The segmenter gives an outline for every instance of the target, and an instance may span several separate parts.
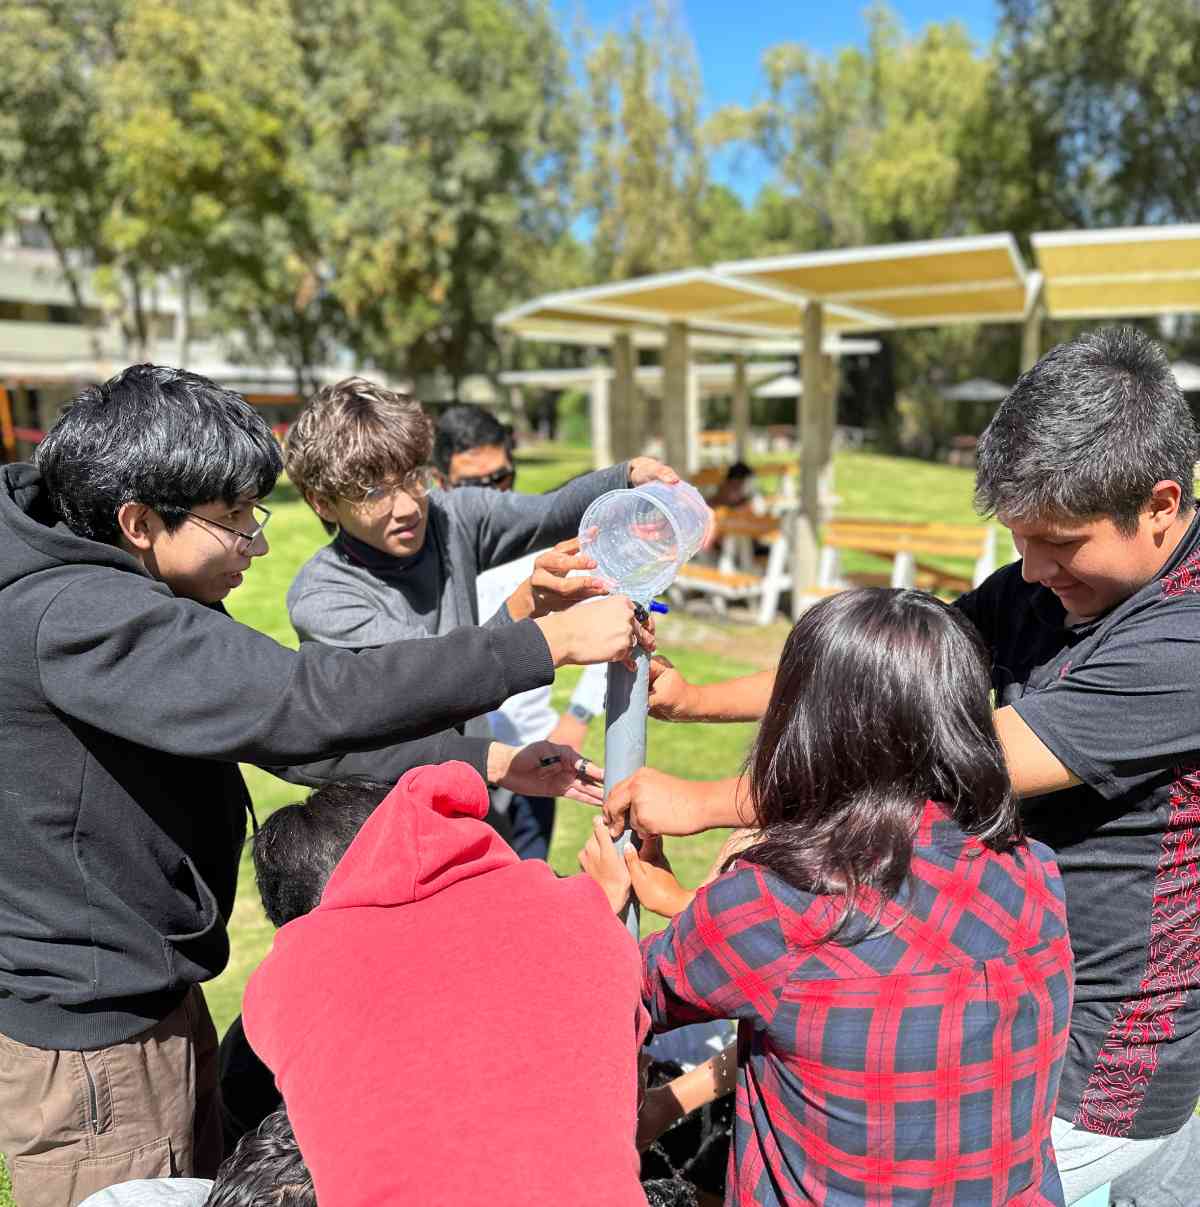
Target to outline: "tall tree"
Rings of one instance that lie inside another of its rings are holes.
[[[868,35],[865,47],[848,47],[829,59],[800,44],[778,45],[765,54],[768,99],[751,109],[728,108],[713,119],[713,135],[723,141],[749,139],[761,150],[776,171],[777,181],[795,208],[794,235],[800,247],[819,248],[947,235],[974,230],[974,214],[962,202],[963,140],[974,130],[973,115],[983,105],[991,69],[989,60],[978,53],[965,29],[956,22],[928,25],[917,37],[906,37],[889,8],[877,3],[867,11]]]
[[[108,156],[98,129],[101,83],[121,54],[117,33],[128,0],[100,0],[84,5],[67,0],[41,0],[30,4],[6,3],[0,9],[0,90],[0,220],[28,214],[42,227],[58,258],[61,273],[83,324],[92,325],[85,295],[95,268],[105,273],[107,307],[119,317],[128,342],[134,345],[146,322],[139,306],[137,267],[122,263],[109,235],[108,219],[115,201]],[[97,359],[101,352],[98,332],[92,329],[92,350]]]
[[[829,58],[796,43],[771,47],[764,59],[768,97],[756,107],[726,109],[712,118],[711,135],[721,142],[750,141],[775,169],[773,189],[763,191],[755,208],[763,238],[758,252],[814,250],[965,234],[980,230],[973,173],[981,159],[974,148],[987,127],[981,116],[987,107],[993,72],[991,57],[977,50],[963,26],[955,22],[928,25],[916,36],[907,35],[885,4],[868,8],[866,45],[846,47]],[[927,428],[952,427],[961,417],[941,402],[938,387],[974,371],[979,364],[1007,366],[1003,339],[998,345],[983,328],[969,327],[947,332],[912,331],[886,336],[887,387],[870,391],[870,408],[858,418],[885,433],[894,433],[897,419],[891,387],[898,384],[923,413]],[[945,434],[932,431],[935,446]]]
[[[984,122],[995,135],[989,150],[990,162],[1026,183],[1024,190],[994,188],[989,198],[994,222],[1024,234],[1030,230],[1196,220],[1200,210],[1196,184],[1200,172],[1200,5],[1172,0],[1001,0],[996,73]]]
[[[358,353],[391,371],[418,374],[444,370],[454,391],[468,371],[494,366],[498,356],[490,319],[514,297],[525,295],[539,280],[569,220],[563,199],[576,134],[569,105],[566,52],[544,0],[450,0],[434,5],[412,0],[369,4],[359,0],[294,0],[303,51],[312,140],[306,156],[316,200],[316,227],[330,269],[327,288],[346,315],[345,339]]]
[[[260,360],[288,362],[302,391],[312,386],[311,371],[329,352],[331,314],[320,303],[321,252],[310,227],[311,202],[302,168],[305,115],[299,53],[286,0],[209,0],[204,4],[139,2],[116,28],[122,55],[98,85],[101,104],[97,125],[106,153],[113,200],[106,222],[107,235],[123,261],[153,279],[172,278],[207,302],[207,324],[240,332],[242,350]]]
[[[650,9],[638,12],[626,30],[609,32],[589,47],[584,60],[587,94],[582,164],[576,183],[576,200],[582,216],[591,225],[595,276],[599,279],[638,276],[694,263],[704,223],[703,212],[708,177],[699,110],[701,83],[694,52],[671,5],[661,0]]]

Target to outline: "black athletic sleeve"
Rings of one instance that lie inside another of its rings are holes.
[[[1121,621],[1077,664],[1068,659],[1058,676],[1046,686],[1014,700],[1011,706],[1061,763],[1105,798],[1113,801],[1161,776],[1162,771],[1195,762],[1200,751],[1200,595],[1150,603]]]

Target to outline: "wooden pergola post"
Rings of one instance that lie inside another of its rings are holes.
[[[821,352],[823,340],[823,305],[816,300],[805,304],[803,315],[802,393],[799,406],[800,490],[801,508],[794,521],[791,565],[793,618],[799,617],[805,590],[815,584],[817,571],[817,528],[819,521],[820,477],[823,462],[826,425],[833,428],[826,415],[827,403]]]
[[[681,474],[690,473],[690,427],[692,417],[688,330],[686,323],[673,321],[667,324],[663,360],[662,393],[662,417],[664,460]]]
[[[687,413],[687,453],[685,462],[687,474],[692,474],[701,466],[700,435],[703,421],[702,410],[702,394],[699,367],[689,362],[687,373],[686,407]]]
[[[824,354],[820,357],[824,406],[823,412],[821,455],[821,466],[818,484],[818,512],[832,499],[834,493],[833,468],[833,455],[840,379],[839,360],[833,356]],[[827,517],[819,515],[822,520]]]
[[[641,416],[637,403],[635,379],[635,354],[632,337],[628,332],[614,334],[612,349],[612,377],[610,402],[611,424],[611,450],[615,460],[627,460],[640,454],[643,437],[640,420]]]
[[[0,385],[0,461],[16,461],[16,442],[12,407],[8,389]]]
[[[1045,308],[1044,299],[1044,277],[1040,271],[1033,271],[1027,274],[1025,312],[1022,329],[1021,358],[1020,368],[1022,373],[1031,369],[1040,357],[1041,339],[1041,326]]]
[[[599,469],[613,464],[610,417],[609,374],[607,366],[595,365],[591,372],[589,417],[593,467]]]
[[[750,402],[745,354],[740,352],[734,355],[734,374],[732,400],[732,418],[734,438],[734,460],[745,461],[749,454]]]

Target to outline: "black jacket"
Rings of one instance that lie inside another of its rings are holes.
[[[495,708],[510,695],[550,682],[554,671],[544,638],[532,622],[406,642],[355,652],[310,643],[294,652],[211,607],[177,597],[121,549],[79,537],[49,515],[38,471],[28,464],[0,469],[0,1031],[23,1043],[50,1048],[87,1049],[121,1042],[163,1018],[189,986],[219,974],[229,958],[226,925],[233,903],[248,797],[237,762],[295,768],[286,778],[312,783],[347,774],[392,779],[413,765],[460,757],[481,768],[486,744],[440,730]],[[423,741],[394,748],[396,742],[435,734]]]

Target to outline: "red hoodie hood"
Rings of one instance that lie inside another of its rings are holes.
[[[396,906],[424,900],[462,881],[520,862],[517,856],[483,820],[490,803],[485,784],[477,772],[465,763],[452,762],[440,765],[415,768],[404,775],[363,826],[328,880],[319,908],[325,910],[372,906]]]
[[[479,775],[462,763],[410,770],[372,814],[336,868],[315,911],[282,927],[244,994],[244,1026],[249,1041],[276,1077],[322,1207],[379,1207],[386,1204],[456,1207],[482,1199],[492,1207],[552,1207],[586,1202],[591,1207],[644,1207],[635,1146],[636,1052],[647,1020],[640,996],[641,956],[596,884],[586,875],[559,879],[542,861],[520,861],[482,820],[489,799]]]

